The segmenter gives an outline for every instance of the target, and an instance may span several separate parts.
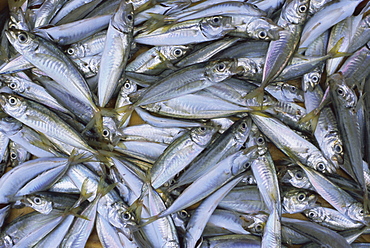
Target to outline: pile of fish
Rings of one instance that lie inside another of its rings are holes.
[[[84,247],[94,228],[103,247],[187,247],[289,247],[296,244],[305,247],[370,247],[364,241],[370,225],[370,203],[368,194],[370,180],[370,3],[358,0],[228,0],[29,0],[17,1],[9,0],[7,9],[0,14],[1,31],[0,42],[0,171],[0,247]],[[6,220],[8,212],[28,206],[35,210],[11,220]],[[138,114],[142,124],[131,125]]]

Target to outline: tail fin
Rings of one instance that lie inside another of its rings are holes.
[[[348,56],[352,55],[352,53],[339,52],[339,48],[340,50],[343,43],[344,37],[343,37],[338,40],[338,41],[331,49],[328,53],[327,55],[331,58],[334,58]]]
[[[120,122],[117,128],[121,128],[123,125],[131,115],[134,109],[134,105],[128,105],[118,108],[115,110],[118,115],[124,114],[122,115],[124,116],[120,116]]]
[[[253,90],[244,97],[245,99],[249,99],[256,98],[257,101],[260,105],[262,110],[264,95],[264,88],[260,86],[260,87],[257,88]]]

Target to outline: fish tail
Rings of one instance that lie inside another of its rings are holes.
[[[107,186],[106,185],[105,181],[103,177],[101,177],[98,184],[97,191],[97,197],[99,197],[99,198],[107,194],[116,187],[118,183],[114,183]]]
[[[160,217],[160,214],[159,214],[152,216],[148,218],[144,218],[141,220],[147,220],[147,221],[137,226],[140,228],[143,227],[152,223],[162,217]]]
[[[65,210],[63,214],[63,216],[73,215],[74,216],[78,218],[82,218],[82,219],[90,221],[91,220],[87,217],[83,215],[77,213],[80,212],[81,208],[80,206],[77,207],[73,207]]]
[[[346,56],[350,56],[352,53],[339,52],[339,50],[341,47],[343,43],[344,37],[342,37],[342,38],[338,40],[338,41],[331,49],[328,53],[328,57],[329,56],[332,58],[342,57]]]
[[[135,213],[136,219],[138,223],[142,220],[141,217],[142,210],[144,206],[143,201],[141,197],[141,196],[130,205],[132,206],[129,206],[128,211],[131,212]]]
[[[260,86],[260,87],[257,88],[253,90],[244,97],[244,99],[249,99],[256,98],[257,103],[258,103],[262,110],[263,105],[264,93],[264,88]]]
[[[72,165],[73,165],[85,162],[93,162],[96,160],[94,160],[93,156],[86,156],[86,153],[76,153],[79,151],[75,149],[73,149],[71,153],[69,158],[68,159],[69,164]]]
[[[86,133],[89,130],[93,129],[95,127],[98,133],[102,133],[103,129],[103,123],[101,110],[99,110],[95,112],[92,118],[88,124],[87,124],[85,128],[82,132],[82,134]]]
[[[131,115],[134,109],[134,105],[128,105],[118,108],[115,110],[118,115],[120,115],[120,123],[118,124],[118,128],[121,128],[123,125]]]
[[[313,110],[302,117],[298,122],[299,124],[308,122],[312,120],[317,117],[320,112],[319,109],[317,109],[317,108]]]

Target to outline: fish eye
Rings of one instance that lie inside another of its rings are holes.
[[[261,39],[265,39],[267,37],[267,33],[265,31],[261,31],[258,33],[258,37]]]
[[[251,6],[255,9],[259,9],[257,5],[253,5]]]
[[[295,86],[291,86],[290,89],[292,92],[296,92],[297,88]]]
[[[257,140],[257,144],[259,145],[263,145],[265,142],[264,143],[264,138],[263,137],[259,137]]]
[[[131,21],[132,19],[133,21],[133,17],[130,13],[128,16],[127,14],[127,19]]]
[[[335,144],[334,147],[334,151],[337,153],[342,153],[343,150],[341,145],[339,144]]]
[[[13,82],[9,84],[9,86],[11,89],[15,89],[17,86],[17,84]]]
[[[268,98],[265,94],[263,97],[263,102],[265,102],[269,99]]]
[[[300,201],[304,201],[306,197],[305,193],[301,192],[300,192],[297,197],[298,200]]]
[[[316,217],[316,213],[311,211],[308,213],[308,217],[312,218]]]
[[[218,64],[216,68],[219,72],[223,72],[225,70],[226,66],[224,63],[219,63],[221,64]]]
[[[17,158],[17,154],[15,152],[11,152],[10,157],[11,155],[11,159],[15,160]]]
[[[363,215],[364,214],[364,210],[362,209],[360,209],[359,212],[360,215]]]
[[[38,205],[41,204],[42,201],[40,197],[35,197],[33,200],[34,203]]]
[[[11,23],[10,25],[9,23],[9,29],[17,29],[17,25],[15,23]]]
[[[261,232],[263,230],[263,226],[261,224],[257,224],[255,227],[256,232]]]
[[[188,216],[188,215],[187,211],[183,210],[179,211],[179,217],[184,219],[185,218],[189,217]]]
[[[128,79],[125,81],[124,88],[126,89],[130,89],[131,85],[129,80]]]
[[[243,167],[245,169],[249,168],[250,166],[250,162],[246,162]]]
[[[104,137],[108,137],[110,133],[109,130],[105,129],[104,129],[102,134]]]
[[[28,35],[24,32],[22,32],[18,34],[17,38],[20,43],[25,43],[27,41],[28,37]]]
[[[67,51],[68,55],[74,55],[75,53],[75,49],[73,48],[68,48]]]
[[[342,96],[344,93],[344,92],[342,88],[338,88],[337,91],[338,94]]]
[[[241,125],[241,127],[244,131],[247,127],[247,125],[244,121]]]
[[[174,51],[174,55],[177,57],[181,56],[182,54],[182,50],[180,49],[175,49]]]
[[[128,220],[130,220],[132,216],[129,212],[125,212],[123,215],[123,219],[127,221]]]
[[[312,82],[314,83],[318,83],[319,81],[319,77],[317,76],[312,76]]]
[[[247,179],[247,183],[250,184],[254,184],[255,182],[255,180],[253,176],[248,176]]]
[[[324,163],[321,162],[317,164],[317,169],[320,171],[324,171],[325,170],[325,166]]]
[[[198,129],[201,129],[199,130],[203,132],[206,131],[206,128],[203,126],[202,126]]]
[[[17,99],[14,97],[10,97],[9,100],[9,104],[13,106],[17,103]]]
[[[297,172],[295,175],[296,178],[300,180],[301,179],[304,177],[302,176],[301,172]]]
[[[301,13],[305,13],[307,11],[307,7],[305,5],[301,5],[300,7],[299,5],[299,12]]]
[[[213,20],[214,23],[218,24],[220,22],[220,18],[218,17],[214,17]]]

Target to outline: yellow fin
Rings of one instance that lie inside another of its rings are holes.
[[[348,56],[352,55],[352,53],[339,52],[339,50],[341,47],[343,43],[344,37],[343,37],[338,40],[338,41],[331,49],[328,53],[328,57],[329,56],[332,58],[334,58]]]

